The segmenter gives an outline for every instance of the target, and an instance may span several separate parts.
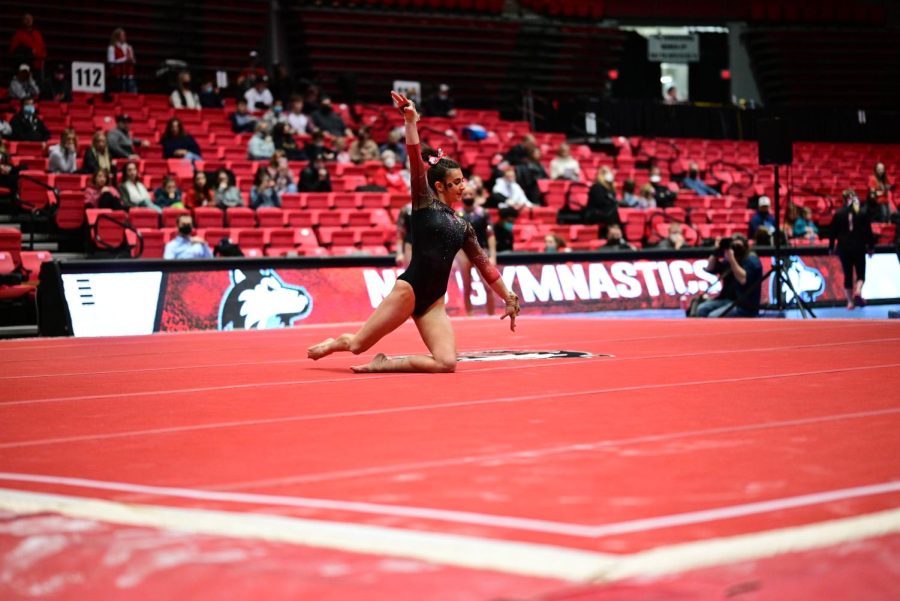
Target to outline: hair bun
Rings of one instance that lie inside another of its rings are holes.
[[[439,156],[439,152],[435,149],[423,143],[421,149],[421,157],[424,162],[428,162],[430,158]]]

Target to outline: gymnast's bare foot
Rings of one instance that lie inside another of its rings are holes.
[[[367,365],[352,366],[351,370],[356,373],[365,373],[378,372],[382,371],[385,366],[389,361],[385,354],[379,352]]]
[[[332,353],[330,346],[334,341],[332,337],[327,339],[318,344],[315,345],[308,348],[308,358],[315,360],[322,358]]]

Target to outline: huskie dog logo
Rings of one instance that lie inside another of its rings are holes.
[[[543,350],[531,351],[521,350],[517,351],[501,350],[490,350],[486,351],[481,351],[462,353],[458,353],[458,361],[481,362],[519,360],[535,360],[581,358],[612,357],[612,355],[600,354],[594,354],[581,351],[553,350]]]
[[[799,256],[791,256],[785,259],[787,277],[802,300],[806,302],[813,302],[824,293],[826,285],[825,278],[819,270],[805,264]],[[787,285],[782,284],[782,297],[787,305],[795,301],[794,294]],[[770,281],[770,298],[774,298],[774,277]]]
[[[218,326],[220,330],[285,328],[309,315],[313,306],[312,298],[304,287],[287,285],[274,270],[245,270],[235,269],[230,274],[232,284],[223,295],[219,313]]]

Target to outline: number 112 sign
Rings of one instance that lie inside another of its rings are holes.
[[[102,93],[105,91],[105,65],[102,63],[90,62],[72,62],[71,71],[72,91],[77,92]]]

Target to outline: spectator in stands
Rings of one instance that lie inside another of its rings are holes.
[[[16,141],[35,141],[46,142],[50,137],[50,133],[39,116],[33,98],[26,98],[22,100],[20,111],[16,113],[10,121],[11,133],[8,139]]]
[[[515,221],[518,216],[518,211],[511,207],[505,206],[500,208],[498,217],[498,221],[494,229],[496,241],[496,250],[498,253],[503,252],[512,252],[514,249],[514,229]]]
[[[300,161],[308,159],[305,153],[297,144],[293,134],[293,130],[289,123],[276,123],[273,128],[272,133],[272,139],[276,152],[280,151],[284,152],[288,160],[293,161]]]
[[[892,194],[893,186],[886,173],[886,168],[883,162],[878,162],[874,168],[874,172],[869,178],[868,184],[869,194],[869,198],[873,200],[871,204],[870,214],[873,222],[877,222],[886,223],[890,221],[890,215],[896,211]]]
[[[210,248],[204,239],[196,236],[192,236],[194,229],[192,216],[189,214],[183,214],[178,217],[177,221],[178,235],[165,245],[164,256],[165,259],[187,259],[210,258],[213,256]]]
[[[664,98],[664,102],[667,104],[676,104],[682,101],[679,97],[677,88],[674,84],[667,87],[665,91]]]
[[[260,167],[257,171],[254,182],[250,195],[251,207],[255,210],[261,207],[281,207],[281,200],[275,188],[275,183],[268,171],[265,167]]]
[[[273,105],[274,99],[272,94],[268,87],[268,77],[264,76],[256,79],[253,86],[244,93],[244,98],[247,102],[249,108],[253,111],[264,111],[268,109]]]
[[[60,137],[60,143],[50,147],[48,173],[76,173],[77,169],[77,138],[75,130],[71,128],[66,128],[62,133]]]
[[[397,159],[396,155],[390,150],[385,150],[381,155],[381,166],[378,168],[379,180],[383,175],[384,185],[389,192],[399,194],[409,194],[409,186],[404,176],[402,165]]]
[[[517,183],[516,176],[516,169],[511,165],[507,165],[503,172],[503,177],[497,179],[492,192],[503,197],[503,204],[514,209],[519,210],[533,206],[532,202],[529,200],[521,186]]]
[[[256,124],[255,132],[248,142],[248,160],[270,160],[275,151],[274,143],[270,134],[268,125],[263,120]]]
[[[581,181],[581,170],[578,161],[572,156],[569,144],[562,143],[557,150],[556,157],[550,162],[550,177],[555,180],[562,179],[562,180]]]
[[[487,203],[489,196],[483,182],[482,178],[473,174],[469,179],[469,184],[473,187],[476,199],[476,206],[483,206]]]
[[[120,210],[124,210],[125,206],[122,203],[119,192],[112,183],[109,171],[104,168],[100,168],[93,174],[89,183],[84,192],[85,196],[85,206],[88,208],[94,208]]]
[[[248,104],[246,100],[242,98],[237,101],[236,111],[229,116],[232,124],[232,130],[236,133],[246,133],[254,131],[257,123],[257,118],[251,114],[248,108]]]
[[[115,83],[115,89],[121,92],[134,93],[138,92],[135,73],[135,66],[136,62],[134,50],[127,42],[125,29],[118,28],[113,31],[107,51],[107,60],[111,77]]]
[[[308,160],[313,161],[320,158],[326,161],[331,161],[335,160],[335,153],[325,144],[324,133],[321,131],[316,131],[312,134],[310,142],[305,145],[304,152],[307,156]]]
[[[770,199],[766,196],[761,196],[758,200],[758,205],[757,212],[751,218],[748,225],[749,236],[753,237],[758,229],[761,227],[767,230],[771,235],[775,230],[776,222],[774,217],[770,212]]]
[[[101,169],[106,169],[113,183],[115,182],[116,176],[116,171],[114,163],[111,156],[106,133],[101,130],[97,130],[92,137],[91,145],[86,149],[82,161],[82,172],[92,174]]]
[[[395,260],[397,265],[403,267],[407,266],[411,257],[412,249],[411,219],[412,213],[412,204],[407,202],[399,211],[396,225],[397,227],[397,236],[395,244]]]
[[[282,151],[276,150],[269,161],[268,171],[275,184],[276,192],[280,195],[286,192],[297,192],[297,185],[289,165],[287,155]]]
[[[304,135],[311,132],[309,130],[310,122],[309,118],[304,112],[304,103],[302,97],[294,95],[291,99],[291,108],[286,117],[287,122],[295,133],[299,135]]]
[[[284,111],[282,100],[276,99],[271,107],[263,116],[263,121],[269,125],[270,129],[274,127],[274,125],[287,122],[287,116]]]
[[[596,173],[595,182],[591,187],[589,191],[587,204],[583,211],[582,221],[589,224],[620,224],[621,222],[618,211],[615,186],[615,173],[607,166],[601,166]]]
[[[660,208],[666,208],[674,206],[677,194],[668,187],[663,184],[661,171],[658,166],[651,167],[649,181],[653,188],[656,206]]]
[[[530,156],[533,150],[538,147],[535,137],[531,134],[525,134],[520,143],[513,146],[510,149],[504,157],[506,161],[513,165],[519,165],[529,156]]]
[[[689,164],[688,173],[682,181],[682,186],[692,190],[699,196],[719,196],[718,191],[708,185],[703,181],[700,173],[698,164],[692,160]]]
[[[640,193],[637,198],[637,208],[644,209],[644,210],[657,208],[655,193],[653,186],[648,183],[641,186]]]
[[[213,109],[224,108],[224,102],[221,96],[220,89],[210,80],[206,80],[202,86],[198,97],[201,108],[211,108]]]
[[[401,165],[405,163],[407,159],[407,153],[405,144],[403,141],[404,134],[402,129],[395,129],[388,133],[386,142],[380,146],[379,150],[381,151],[383,157],[385,151],[391,151],[394,155],[397,161],[397,163]]]
[[[275,63],[272,70],[273,74],[271,84],[271,91],[274,99],[283,105],[288,103],[294,91],[294,83],[290,74],[286,66],[280,63]]]
[[[199,96],[191,90],[191,74],[187,71],[181,71],[178,75],[177,85],[170,95],[170,102],[173,108],[178,109],[195,109],[199,110],[201,107]]]
[[[342,136],[334,137],[333,145],[334,147],[334,161],[339,164],[352,164],[349,151],[347,149],[347,143],[346,138]]]
[[[800,212],[800,216],[793,222],[792,235],[796,238],[803,238],[812,241],[818,240],[818,228],[813,220],[811,207],[803,207]]]
[[[453,102],[449,95],[450,89],[447,84],[443,83],[439,85],[438,92],[426,99],[424,103],[425,115],[431,117],[455,118],[456,113]]]
[[[299,192],[332,192],[332,186],[329,173],[327,169],[324,157],[321,155],[312,160],[301,172],[300,181],[298,188]]]
[[[260,64],[257,51],[254,50],[249,53],[247,65],[239,74],[236,81],[237,87],[241,94],[254,86],[257,79],[265,77],[266,71],[264,67]]]
[[[9,138],[12,133],[12,128],[9,122],[5,118],[4,114],[0,114],[0,140]]]
[[[47,54],[45,44],[41,33],[35,29],[32,15],[27,13],[22,16],[21,25],[14,34],[10,42],[9,51],[10,64],[27,62],[39,73],[43,73],[44,65]]]
[[[162,208],[154,203],[150,193],[144,184],[138,169],[138,164],[134,161],[130,161],[125,165],[123,180],[119,187],[120,196],[122,200],[127,208],[137,207],[148,208],[161,212]]]
[[[216,173],[216,182],[214,194],[214,201],[216,206],[224,210],[233,207],[241,207],[245,206],[244,200],[242,195],[236,184],[236,180],[234,174],[230,171],[221,167]]]
[[[475,233],[478,243],[484,251],[492,265],[496,265],[496,240],[491,221],[490,215],[483,209],[475,205],[475,190],[467,184],[461,196],[463,207],[456,215],[470,224]],[[456,260],[462,279],[462,289],[465,309],[467,314],[472,314],[473,310],[471,299],[472,287],[472,264],[465,252],[458,252]],[[494,315],[495,305],[491,295],[487,295],[487,315]]]
[[[624,238],[621,227],[619,224],[612,223],[607,226],[606,237],[606,243],[598,249],[601,251],[635,251],[636,247],[628,243]]]
[[[67,69],[65,63],[59,63],[54,70],[53,75],[45,81],[42,98],[54,102],[71,102],[72,98],[72,87],[67,75]]]
[[[679,223],[673,222],[669,224],[667,237],[661,240],[656,247],[658,249],[664,249],[679,250],[687,244],[683,232],[683,226]]]
[[[130,125],[132,118],[127,114],[121,114],[116,117],[116,127],[110,130],[107,136],[107,140],[111,156],[116,159],[140,160],[140,156],[137,153],[135,147],[148,147],[151,143],[147,140],[140,140],[132,137],[130,130]]]
[[[31,69],[27,63],[22,63],[19,67],[17,73],[12,79],[9,86],[8,95],[11,99],[21,100],[27,98],[37,99],[40,95],[40,89],[36,83],[32,76]]]
[[[319,109],[322,99],[322,95],[320,87],[314,84],[310,84],[306,89],[303,97],[304,99],[304,112],[310,116]]]
[[[753,248],[763,247],[767,247],[772,246],[772,242],[773,238],[771,233],[767,230],[763,228],[759,228],[756,232],[752,240]]]
[[[0,188],[5,188],[9,190],[18,190],[18,182],[19,168],[11,164],[9,154],[5,143],[0,137]]]
[[[622,198],[620,202],[620,206],[628,208],[639,208],[639,199],[636,193],[636,184],[634,180],[630,179],[626,179],[623,183],[622,190]]]
[[[844,287],[847,300],[847,308],[851,310],[857,306],[863,307],[866,303],[862,295],[866,272],[866,253],[873,254],[876,241],[871,225],[871,217],[861,209],[861,204],[854,190],[847,189],[842,193],[845,205],[835,213],[830,228],[830,236],[829,251],[834,252],[836,243],[844,275]]]
[[[347,128],[342,117],[335,111],[330,98],[325,96],[321,101],[319,108],[312,113],[311,118],[313,125],[319,130],[336,137],[343,136],[352,136],[352,132]]]
[[[760,286],[763,272],[760,260],[751,250],[746,238],[738,233],[729,238],[717,239],[713,253],[709,256],[706,269],[709,273],[720,275],[722,288],[718,296],[703,302],[699,305],[697,316],[706,318],[729,317],[758,317],[760,305]]]
[[[181,158],[188,161],[202,160],[201,151],[195,139],[184,131],[182,122],[177,118],[171,118],[167,123],[164,133],[161,140],[164,158]]]
[[[191,187],[183,196],[183,203],[186,208],[192,209],[196,207],[202,207],[214,205],[213,193],[208,184],[206,172],[198,169],[194,174]]]
[[[544,252],[571,252],[571,249],[563,238],[554,234],[547,234],[544,239]]]
[[[550,178],[541,162],[541,153],[540,148],[535,147],[516,168],[516,177],[517,181],[524,191],[526,196],[533,205],[544,205],[543,194],[540,189],[539,180],[544,180]]]
[[[175,175],[166,173],[161,184],[154,192],[154,204],[164,208],[184,208],[183,197],[182,191],[179,188]]]
[[[369,128],[364,126],[359,128],[357,137],[351,144],[349,150],[349,155],[352,162],[356,164],[360,164],[367,161],[377,161],[380,157],[380,152],[377,143],[371,138]]]

